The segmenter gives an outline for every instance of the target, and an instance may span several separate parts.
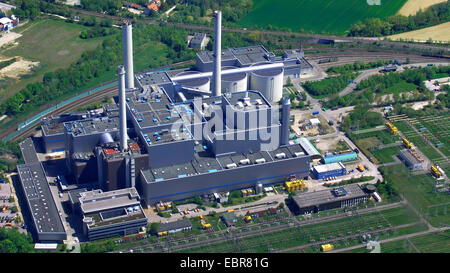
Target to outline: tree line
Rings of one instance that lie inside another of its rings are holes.
[[[370,62],[366,63],[361,61],[356,61],[352,64],[347,64],[339,66],[333,66],[327,69],[327,73],[331,73],[340,74],[351,71],[367,70],[368,69],[375,68],[383,66],[387,64],[391,64],[394,62],[391,60],[387,60],[385,61],[381,59],[380,59],[375,62]]]
[[[424,84],[424,81],[450,75],[450,66],[441,66],[437,67],[430,67],[411,69],[407,69],[401,73],[390,73],[383,75],[374,75],[365,80],[362,80],[357,86],[354,92],[342,97],[337,96],[337,94],[331,95],[327,101],[323,103],[325,107],[343,107],[360,104],[371,104],[375,102],[377,106],[384,106],[397,103],[405,103],[417,101],[432,100],[434,97],[434,92],[427,89]],[[411,91],[409,96],[404,93],[392,87],[402,83],[408,83],[416,86],[416,90]],[[447,96],[443,94],[439,98],[445,105]],[[385,94],[393,94],[393,99],[383,98]],[[356,93],[359,91],[358,96]]]
[[[350,72],[346,72],[338,76],[328,78],[318,81],[311,81],[307,82],[302,85],[307,92],[313,96],[320,97],[325,96],[325,97],[332,94],[336,94],[343,90],[349,83],[351,81],[357,77],[357,73]]]
[[[17,228],[9,229],[2,227],[0,230],[0,253],[30,253],[34,252],[33,246],[33,242],[31,234],[26,235],[22,233],[18,232]]]
[[[420,10],[414,15],[407,16],[401,15],[396,15],[388,17],[384,19],[376,18],[368,18],[363,22],[359,21],[351,26],[348,35],[351,36],[365,36],[374,37],[390,35],[414,30],[444,23],[450,21],[450,0],[445,2],[431,6],[425,10]]]
[[[37,82],[31,83],[17,93],[0,104],[0,115],[6,114],[10,116],[14,116],[20,113],[27,113],[35,109],[57,99],[74,93],[74,90],[79,90],[95,79],[100,77],[114,69],[122,62],[122,38],[120,34],[116,34],[111,36],[106,37],[100,46],[93,50],[85,52],[81,55],[80,59],[74,63],[68,68],[45,73],[41,82]],[[185,40],[187,33],[183,30],[167,26],[155,26],[136,24],[134,31],[135,46],[138,47],[142,44],[150,40],[164,43],[169,48],[165,59],[176,62],[194,57],[193,56],[194,52],[187,48]],[[149,67],[156,66],[153,60],[149,60]]]

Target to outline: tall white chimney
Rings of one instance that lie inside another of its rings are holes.
[[[125,78],[126,88],[129,89],[133,89],[135,88],[134,83],[134,78],[133,57],[132,34],[132,25],[130,21],[124,21],[122,26],[123,32],[123,61],[125,68],[125,73],[126,71]]]
[[[126,94],[125,87],[125,73],[124,66],[120,65],[118,66],[119,84],[119,123],[120,143],[120,147],[121,151],[125,151],[128,149],[127,140],[127,126],[126,121],[127,123],[126,114],[126,103],[125,92]]]
[[[214,55],[214,63],[213,80],[214,84],[213,95],[216,96],[220,96],[221,94],[221,57],[222,53],[221,48],[221,26],[222,16],[221,11],[216,11],[214,12],[215,22],[215,32]]]
[[[284,97],[282,103],[282,115],[281,136],[280,146],[288,145],[289,141],[290,123],[290,112],[291,102],[289,97]]]

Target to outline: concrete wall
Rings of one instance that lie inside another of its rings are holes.
[[[176,178],[159,182],[146,182],[142,174],[140,180],[143,199],[147,204],[153,204],[160,200],[165,201],[171,201],[184,199],[199,195],[210,194],[216,192],[227,191],[256,186],[257,183],[267,184],[285,181],[290,174],[298,174],[299,177],[305,177],[309,174],[310,159],[308,155],[303,157],[281,160],[273,162],[247,166],[234,169],[230,169],[181,178]]]
[[[182,141],[170,142],[158,144],[152,144],[147,147],[148,152],[149,156],[149,168],[156,168],[173,165],[184,163],[188,162],[193,160],[194,154],[194,140],[186,140]]]
[[[65,138],[64,133],[51,135],[48,136],[43,133],[42,136],[45,152],[48,153],[60,151],[64,151],[65,149]]]

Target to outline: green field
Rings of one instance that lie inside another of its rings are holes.
[[[252,10],[238,22],[242,27],[257,26],[265,27],[269,25],[288,28],[294,31],[343,34],[349,29],[350,25],[364,19],[374,17],[385,18],[394,14],[402,7],[406,0],[383,0],[381,5],[368,5],[365,0],[284,0],[278,1],[264,0],[254,0]]]
[[[381,251],[384,253],[417,253],[418,250],[421,253],[450,253],[450,229],[441,233],[434,233],[417,236],[413,237],[408,240],[404,239],[381,244]]]
[[[41,20],[32,21],[23,26],[19,31],[23,36],[17,39],[18,45],[1,50],[0,55],[7,57],[21,56],[26,60],[32,61],[40,63],[39,67],[29,75],[23,76],[20,80],[16,82],[9,80],[9,84],[5,86],[0,85],[0,102],[17,92],[31,82],[40,81],[45,73],[50,71],[54,71],[60,68],[65,68],[78,59],[84,51],[96,48],[101,43],[102,38],[87,39],[85,40],[79,38],[79,33],[88,28],[77,24],[67,23],[59,20],[45,19]]]
[[[392,147],[376,150],[371,151],[372,153],[377,159],[380,163],[388,163],[395,162],[394,158],[392,157],[398,155],[401,149],[403,149],[403,146],[394,146],[396,147]]]
[[[435,226],[439,226],[443,224],[450,225],[450,217],[446,210],[444,205],[437,208],[430,209],[429,206],[440,204],[444,204],[450,202],[450,196],[448,193],[440,192],[434,192],[435,179],[429,174],[413,175],[405,165],[401,164],[387,167],[381,167],[380,169],[387,180],[392,181],[396,189],[422,214],[427,217],[430,223]]]
[[[423,152],[430,160],[434,162],[436,161],[440,161],[443,159],[441,155],[430,145],[425,140],[425,139],[412,129],[411,126],[404,121],[400,121],[400,122],[393,123],[413,144],[414,146],[419,148],[419,150]]]
[[[394,160],[391,156],[397,153],[395,152],[401,148],[398,147],[394,147],[377,150],[378,145],[382,145],[391,144],[400,141],[400,137],[389,134],[385,129],[369,132],[357,134],[356,135],[354,131],[350,134],[350,138],[360,149],[372,162],[376,164],[393,162]]]
[[[217,253],[230,252],[239,252],[266,253],[272,250],[279,250],[341,237],[348,235],[371,232],[374,230],[399,225],[411,223],[418,221],[418,217],[407,207],[399,207],[372,213],[363,214],[347,217],[341,219],[318,224],[306,225],[299,228],[290,228],[286,230],[273,232],[244,238],[234,242],[226,241],[189,249],[182,250],[181,252],[213,252]],[[402,235],[411,232],[415,232],[418,228],[409,228],[409,230],[398,229],[397,231],[383,233],[379,236],[383,238]],[[341,248],[360,243],[359,238],[354,240],[343,240],[335,243],[335,248]],[[317,246],[305,251],[309,252],[317,252]],[[266,223],[261,226],[268,226],[273,224]]]
[[[438,115],[434,115],[422,117],[415,119],[410,119],[411,123],[425,136],[440,150],[448,157],[450,156],[450,114],[447,110],[447,112],[443,112]]]

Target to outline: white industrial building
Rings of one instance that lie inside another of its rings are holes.
[[[320,120],[318,118],[314,118],[309,120],[309,124],[311,127],[315,127],[319,125],[320,124]]]

